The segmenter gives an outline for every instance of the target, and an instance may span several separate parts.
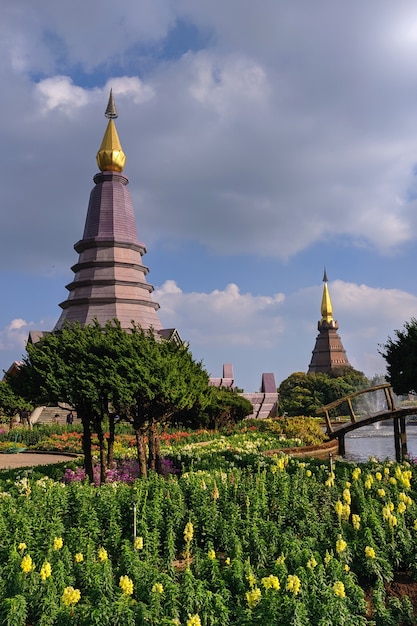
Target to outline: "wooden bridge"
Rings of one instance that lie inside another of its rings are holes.
[[[349,432],[359,428],[365,426],[389,419],[393,419],[394,432],[395,450],[396,460],[400,462],[406,459],[407,453],[406,421],[405,418],[409,415],[417,415],[417,406],[401,407],[396,407],[392,387],[388,384],[384,384],[358,391],[320,408],[316,413],[318,415],[325,415],[327,435],[332,439],[339,438],[339,452],[341,455],[345,454],[345,435]],[[381,411],[364,415],[356,415],[351,401],[360,396],[379,391],[383,391],[385,398],[385,408]],[[341,423],[336,425],[331,419],[330,412],[335,409],[343,403],[346,403],[350,417],[350,421]]]

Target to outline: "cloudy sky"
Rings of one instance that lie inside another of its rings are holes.
[[[315,341],[320,313],[323,270],[326,266],[335,316],[350,363],[370,376],[386,371],[377,347],[417,313],[416,251],[417,247],[417,5],[416,0],[353,0],[347,4],[326,0],[261,0],[126,0],[122,3],[98,0],[3,2],[0,26],[0,155],[1,224],[0,229],[0,369],[5,369],[23,354],[29,329],[51,329],[58,319],[77,255],[72,247],[82,236],[89,195],[97,168],[95,159],[106,125],[104,114],[111,86],[119,113],[117,128],[127,159],[125,171],[135,206],[138,235],[149,251],[143,262],[150,267],[149,282],[154,285],[163,326],[176,327],[213,376],[221,376],[223,363],[233,363],[237,385],[250,392],[259,389],[262,372],[274,372],[277,385],[294,371],[307,371]]]

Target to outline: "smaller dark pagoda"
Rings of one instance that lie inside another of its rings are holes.
[[[307,374],[324,373],[329,373],[341,368],[350,367],[348,360],[339,335],[337,331],[339,326],[337,321],[333,319],[332,305],[327,284],[328,280],[326,270],[324,270],[323,282],[324,282],[321,310],[322,317],[318,324],[319,333],[316,339],[315,345]]]

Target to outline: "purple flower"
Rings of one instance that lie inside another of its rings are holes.
[[[128,484],[132,484],[139,476],[139,465],[137,460],[133,459],[125,459],[117,462],[114,468],[107,470],[106,478],[108,483],[115,482],[122,482]],[[75,470],[67,468],[63,476],[63,482],[69,484],[75,482],[83,482],[86,478],[85,469],[80,467]],[[179,473],[179,469],[175,465],[170,459],[161,458],[161,475],[165,477],[170,474],[174,474]],[[96,464],[93,468],[94,485],[100,485],[100,466]]]

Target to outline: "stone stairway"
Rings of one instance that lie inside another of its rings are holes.
[[[57,413],[59,415],[58,424],[62,425],[66,425],[66,417],[70,410],[70,407],[65,408],[62,406],[47,406],[43,407],[37,407],[32,413],[32,424],[55,424],[54,417]],[[76,416],[77,413],[73,412],[74,418],[74,423],[80,423],[80,421]]]

